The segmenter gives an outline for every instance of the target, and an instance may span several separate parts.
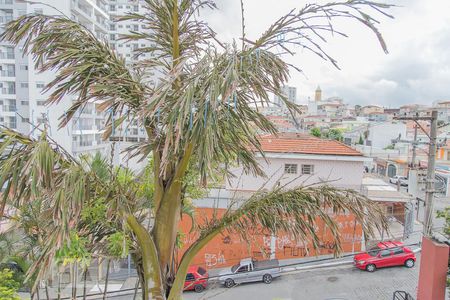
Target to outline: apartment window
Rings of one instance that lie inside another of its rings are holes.
[[[21,71],[27,71],[28,69],[28,65],[20,65],[19,68]]]
[[[16,100],[14,99],[7,99],[6,98],[4,108],[3,106],[4,111],[11,112],[15,112],[17,110],[16,105]]]
[[[133,25],[133,29],[134,31],[138,31],[139,29],[139,25]]]
[[[25,100],[22,100],[20,103],[22,104],[20,105],[27,106],[29,105],[29,101]]]
[[[21,82],[20,85],[21,88],[28,88],[29,86],[27,82]]]
[[[6,89],[2,84],[3,89],[3,93],[10,94],[15,94],[16,92],[15,82],[7,82],[6,85]]]
[[[2,77],[3,76],[10,77],[14,77],[15,75],[15,65],[11,64],[6,64],[0,68]]]
[[[114,41],[115,39],[115,34],[110,34],[110,40]]]
[[[127,29],[131,28],[131,25],[126,25],[126,28],[129,28]]]
[[[309,175],[309,174],[313,174],[314,172],[314,165],[310,165],[304,164],[306,165],[302,165],[302,174]]]
[[[41,89],[43,89],[45,87],[45,83],[43,82],[37,82],[36,84],[36,88]]]
[[[122,5],[118,5],[118,8],[121,9],[124,7]]]
[[[116,29],[116,25],[114,24],[110,24],[110,29],[111,31],[115,31]]]
[[[29,123],[30,122],[29,118],[22,118],[22,122],[25,123]]]
[[[285,164],[284,169],[284,173],[287,174],[297,174],[297,164]]]
[[[116,6],[114,5],[110,5],[110,11],[116,11]]]
[[[13,59],[15,58],[14,51],[14,47],[5,47],[6,51],[6,58],[9,59]]]
[[[134,4],[133,9],[135,12],[139,11],[139,6],[137,5],[135,5]]]
[[[46,101],[44,100],[38,100],[37,103],[38,106],[44,106],[46,103]]]
[[[130,44],[127,44],[126,47],[129,48],[130,46]]]
[[[10,128],[15,129],[17,126],[16,122],[16,118],[14,117],[7,117],[8,123],[6,124],[5,125]]]
[[[118,25],[118,28],[123,28],[123,25]]]

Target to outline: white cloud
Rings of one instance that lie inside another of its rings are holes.
[[[306,76],[293,72],[291,76],[290,84],[298,87],[301,98],[305,101],[313,92],[317,85],[321,86],[325,96],[340,96],[353,104],[379,104],[393,107],[406,103],[430,103],[437,99],[450,99],[450,91],[447,86],[450,81],[450,57],[448,50],[450,43],[450,0],[399,0],[390,2],[402,6],[391,10],[396,19],[379,18],[381,22],[380,28],[387,43],[390,54],[385,55],[379,46],[375,37],[369,29],[347,22],[338,22],[338,26],[351,36],[347,38],[334,38],[324,48],[337,59],[342,70],[340,71],[310,54],[304,52],[287,59],[305,70]],[[247,30],[249,35],[254,38],[277,18],[291,9],[300,7],[309,1],[287,0],[244,0],[245,4]],[[207,14],[207,19],[220,36],[229,41],[240,37],[241,25],[240,0],[217,0],[219,10]],[[322,3],[328,1],[317,1]]]

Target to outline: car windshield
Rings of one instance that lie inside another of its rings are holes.
[[[240,265],[239,264],[235,264],[237,265],[232,266],[231,270],[233,273],[238,269]]]

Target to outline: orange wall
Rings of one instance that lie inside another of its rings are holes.
[[[233,265],[239,262],[243,258],[249,257],[260,258],[266,258],[270,257],[271,245],[275,247],[275,258],[280,259],[299,258],[307,256],[326,254],[332,254],[334,245],[328,228],[326,228],[321,220],[318,220],[316,232],[322,239],[321,248],[318,253],[314,252],[311,245],[308,241],[297,241],[292,237],[286,234],[278,234],[273,241],[270,235],[261,234],[262,230],[255,230],[256,233],[247,241],[242,241],[238,235],[234,233],[225,232],[215,238],[198,253],[191,265],[201,265],[210,268],[219,268]],[[339,215],[335,217],[337,219],[341,233],[343,252],[361,251],[361,243],[362,229],[360,224],[355,224],[353,215]],[[184,216],[180,225],[181,230],[184,234],[182,238],[183,246],[179,251],[179,260],[186,249],[197,239],[197,234],[189,233],[192,224],[190,218]],[[205,220],[211,220],[215,210],[211,208],[196,208],[196,221],[198,225],[205,224]],[[220,218],[224,213],[225,209],[216,209],[216,215]]]

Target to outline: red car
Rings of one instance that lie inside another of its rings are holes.
[[[192,290],[199,293],[203,291],[207,286],[207,282],[209,276],[207,272],[204,268],[197,266],[192,266],[188,268],[188,271],[184,285],[184,289],[185,291]]]
[[[402,265],[411,268],[415,265],[416,258],[414,252],[409,248],[404,246],[402,242],[394,241],[385,241],[377,244],[377,246],[366,252],[355,255],[354,260],[354,265],[361,270],[365,270],[369,272],[374,272],[378,268],[394,266],[398,266]]]

